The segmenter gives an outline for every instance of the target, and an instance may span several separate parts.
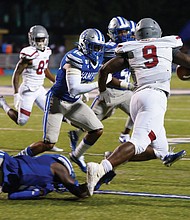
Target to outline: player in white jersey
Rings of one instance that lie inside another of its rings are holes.
[[[166,166],[170,166],[176,161],[185,155],[186,152],[183,150],[177,153],[169,153],[168,146],[164,124],[164,117],[167,107],[167,99],[170,93],[171,66],[172,62],[190,68],[190,57],[179,50],[182,45],[181,39],[177,36],[161,37],[162,32],[157,22],[150,18],[144,18],[137,23],[135,34],[137,41],[123,43],[118,45],[115,52],[119,55],[107,63],[100,69],[99,76],[99,89],[106,101],[109,102],[109,93],[106,89],[106,84],[104,83],[109,73],[125,68],[130,66],[133,70],[137,79],[137,88],[131,100],[130,107],[131,116],[134,122],[134,127],[130,141],[122,144],[114,150],[114,151],[108,158],[103,160],[100,164],[91,162],[87,164],[87,180],[90,193],[92,196],[94,189],[94,187],[99,179],[107,173],[119,165],[127,161],[138,160],[145,160],[158,158],[161,159]]]
[[[47,30],[43,26],[39,25],[35,25],[30,28],[28,35],[30,45],[22,49],[19,56],[19,60],[17,64],[12,77],[12,81],[14,92],[14,105],[16,110],[12,109],[5,101],[4,97],[0,97],[0,107],[2,107],[10,118],[17,124],[22,126],[26,124],[29,120],[34,103],[43,111],[45,110],[46,90],[43,85],[44,83],[44,78],[47,77],[50,81],[55,82],[55,77],[49,72],[48,66],[49,58],[52,52],[50,48],[48,47],[49,37]],[[22,82],[19,87],[19,79],[22,74]],[[62,151],[56,147],[55,147],[54,150]]]

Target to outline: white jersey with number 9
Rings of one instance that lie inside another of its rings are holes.
[[[129,58],[129,63],[131,67],[134,71],[136,76],[137,82],[138,87],[149,84],[155,84],[156,82],[156,87],[164,90],[170,92],[171,67],[172,59],[172,48],[182,47],[182,43],[181,39],[177,36],[167,36],[160,38],[151,38],[143,40],[135,41],[131,41],[119,44],[116,49],[116,53],[120,54],[127,53],[127,57]]]

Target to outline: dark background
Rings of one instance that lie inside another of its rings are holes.
[[[0,0],[0,29],[9,29],[9,33],[3,36],[3,41],[17,45],[21,44],[28,43],[27,33],[28,33],[30,27],[36,24],[44,25],[48,30],[50,37],[50,44],[56,43],[57,44],[64,44],[67,35],[78,35],[86,28],[94,27],[100,30],[106,36],[108,24],[112,17],[117,16],[122,16],[129,20],[133,20],[137,22],[142,18],[146,17],[150,17],[156,20],[160,25],[164,35],[179,34],[184,25],[190,20],[190,0],[151,0],[135,0],[131,1],[127,0],[51,0]]]

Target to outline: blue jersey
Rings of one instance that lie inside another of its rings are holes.
[[[63,58],[61,62],[60,67],[57,73],[56,80],[56,81],[51,90],[54,96],[58,97],[59,99],[70,102],[74,102],[79,99],[79,97],[75,98],[70,95],[68,89],[66,79],[66,72],[64,68],[63,68],[66,63],[71,64],[71,66],[80,70],[81,72],[81,83],[85,83],[92,82],[97,74],[98,74],[98,71],[101,66],[103,61],[103,57],[99,57],[99,58],[96,64],[93,64],[87,56],[86,56],[80,51],[76,48],[68,52]]]
[[[115,49],[117,46],[118,45],[114,42],[110,41],[108,41],[105,46],[104,61],[105,62],[106,62],[113,58],[114,56],[115,58]],[[129,69],[125,69],[120,72],[113,73],[113,77],[114,77],[120,80],[121,81],[130,82],[130,77],[131,73],[130,73]]]
[[[41,156],[33,157],[27,156],[25,155],[13,157],[4,152],[0,153],[3,154],[3,161],[2,168],[3,174],[2,191],[6,193],[10,193],[15,192],[21,187],[32,187],[30,186],[40,187],[45,189],[47,187],[51,184],[54,184],[55,179],[50,169],[52,163],[57,162],[61,163],[65,166],[66,166],[69,172],[72,177],[75,177],[74,171],[72,166],[70,162],[65,156],[56,154],[45,154]]]

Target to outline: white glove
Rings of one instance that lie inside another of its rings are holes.
[[[89,93],[86,93],[82,94],[82,101],[85,103],[89,101]]]
[[[16,110],[18,110],[19,105],[21,98],[20,94],[19,93],[15,93],[14,96],[14,105]]]
[[[122,81],[121,80],[120,86],[121,88],[125,88],[125,89],[133,91],[135,87],[134,84]]]
[[[107,103],[111,103],[111,97],[113,97],[113,96],[106,88],[106,90],[100,93],[99,96],[99,100],[104,101]]]

